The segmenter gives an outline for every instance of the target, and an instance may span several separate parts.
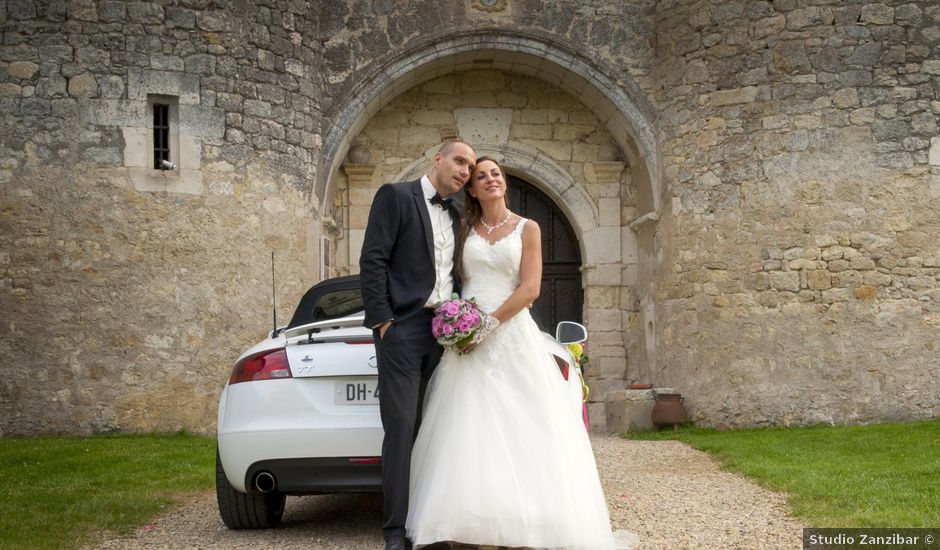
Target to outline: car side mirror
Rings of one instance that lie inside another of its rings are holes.
[[[560,321],[556,327],[555,336],[556,341],[564,345],[581,342],[587,340],[587,330],[585,326],[581,324],[569,321]]]

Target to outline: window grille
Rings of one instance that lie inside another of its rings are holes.
[[[169,104],[153,103],[153,145],[154,169],[162,169],[161,161],[170,161],[170,108]]]

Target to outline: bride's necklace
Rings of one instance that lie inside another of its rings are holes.
[[[491,226],[484,221],[481,215],[480,221],[486,230],[487,235],[491,235],[493,231],[507,223],[512,215],[512,211],[507,211],[506,217],[500,222],[495,225]]]

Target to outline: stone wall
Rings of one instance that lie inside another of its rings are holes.
[[[310,16],[286,1],[248,7],[248,3],[168,2],[40,2],[11,0],[0,3],[3,44],[0,48],[0,160],[0,305],[4,318],[0,348],[8,360],[0,390],[0,434],[126,430],[209,430],[214,425],[216,399],[238,353],[271,328],[271,251],[276,253],[280,319],[286,319],[298,297],[315,280],[317,229],[309,195],[319,123],[317,64]],[[177,170],[163,172],[153,169],[147,94],[174,96],[178,118],[174,130]]]
[[[374,188],[387,177],[415,170],[446,131],[462,127],[456,109],[511,109],[510,134],[494,150],[519,161],[519,173],[555,190],[585,246],[586,317],[596,333],[600,393],[633,379],[676,388],[700,423],[715,425],[868,421],[936,416],[940,404],[935,342],[940,340],[940,135],[940,8],[933,2],[836,2],[831,0],[723,1],[500,0],[496,2],[312,2],[300,0],[56,1],[0,0],[0,307],[3,311],[0,348],[11,361],[0,384],[0,434],[213,428],[216,398],[236,355],[270,327],[270,252],[276,252],[279,318],[285,319],[302,292],[319,278],[320,234],[340,237],[340,251],[355,250],[356,220]],[[156,98],[171,99],[176,170],[151,169],[149,105]],[[339,169],[348,147],[364,128],[380,170]],[[461,74],[474,69],[501,74],[505,94],[473,89]],[[417,132],[378,137],[398,109]]]
[[[5,312],[0,350],[19,358],[0,385],[0,434],[134,430],[213,429],[217,395],[236,355],[268,329],[270,313],[270,251],[277,252],[279,318],[285,319],[303,290],[319,277],[320,234],[338,236],[340,228],[330,211],[334,173],[323,162],[324,136],[342,110],[355,101],[356,85],[380,77],[397,58],[436,47],[442,40],[482,32],[548,44],[576,60],[607,66],[604,75],[641,97],[652,90],[650,59],[653,2],[509,1],[494,11],[477,2],[312,2],[292,0],[62,1],[0,0],[0,105],[2,109],[0,157],[0,206],[4,213],[0,238],[0,306]],[[172,101],[172,158],[178,168],[164,173],[151,168],[149,104],[157,98]],[[605,284],[618,285],[620,268],[604,270]],[[404,83],[388,81],[395,96]]]
[[[940,148],[937,121],[940,87],[940,8],[933,2],[848,3],[780,0],[771,2],[662,2],[657,5],[656,74],[664,171],[670,200],[656,240],[667,265],[658,310],[657,361],[647,374],[652,381],[681,390],[696,420],[711,425],[834,423],[932,417],[940,413],[940,368],[935,349],[940,339]]]

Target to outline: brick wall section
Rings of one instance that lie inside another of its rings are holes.
[[[663,165],[671,202],[658,239],[671,267],[662,283],[656,367],[648,375],[658,383],[682,390],[697,421],[714,425],[852,422],[935,416],[940,409],[936,347],[940,335],[940,159],[929,151],[938,143],[940,7],[931,2],[839,3],[786,0],[773,2],[662,2],[657,6],[656,97],[660,107]]]

